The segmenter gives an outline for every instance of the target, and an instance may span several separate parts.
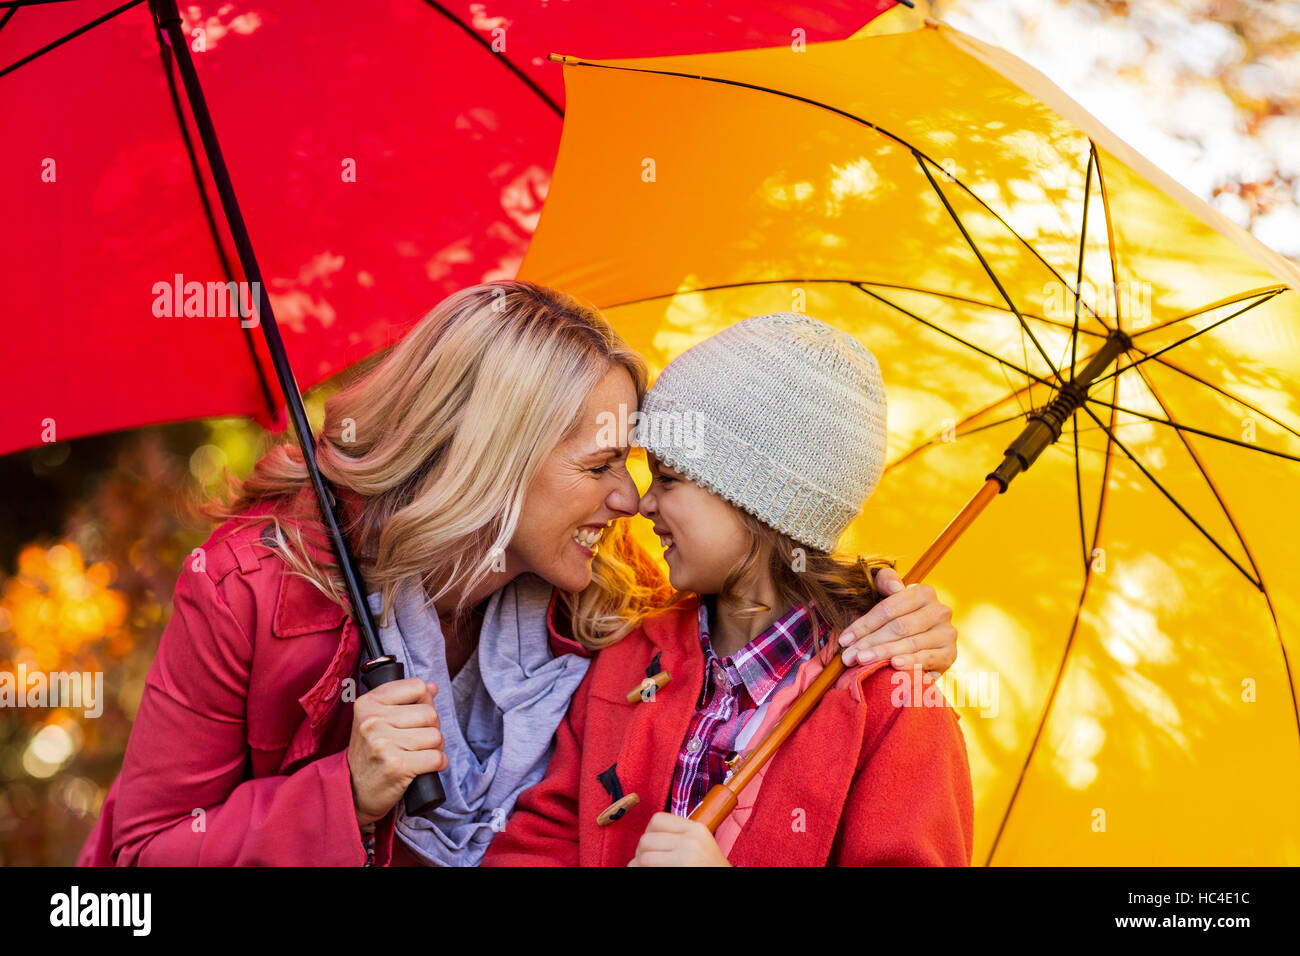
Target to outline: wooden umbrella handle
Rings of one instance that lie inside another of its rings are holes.
[[[728,783],[714,786],[690,815],[690,819],[705,824],[712,833],[734,809],[739,795],[762,767],[767,763],[818,702],[827,689],[835,683],[847,668],[841,654],[837,654],[814,681],[792,704],[788,710],[738,766]],[[990,478],[962,509],[904,577],[905,584],[919,583],[994,497],[1002,491],[1003,485],[996,479]]]

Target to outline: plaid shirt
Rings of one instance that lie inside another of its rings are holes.
[[[800,663],[810,658],[815,646],[822,647],[830,631],[820,622],[814,636],[812,616],[804,605],[788,611],[761,634],[729,658],[719,659],[712,648],[709,630],[709,608],[713,603],[712,598],[702,601],[699,608],[699,637],[705,657],[705,683],[679,753],[666,809],[679,816],[688,816],[714,784],[726,782],[732,773],[731,765],[761,722],[771,697],[780,687],[794,680]]]

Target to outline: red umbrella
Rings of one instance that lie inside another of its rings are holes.
[[[726,2],[650,11],[604,3],[505,3],[490,16],[483,7],[397,0],[365,7],[294,4],[243,13],[229,3],[207,18],[193,6],[183,18],[174,0],[132,0],[115,7],[98,0],[12,4],[0,20],[0,79],[6,86],[1,124],[13,143],[0,162],[15,208],[1,254],[13,271],[1,299],[21,361],[9,378],[8,415],[0,428],[0,452],[106,430],[215,414],[252,414],[270,425],[279,418],[269,379],[276,378],[335,552],[363,645],[362,681],[368,689],[403,676],[402,663],[384,652],[339,521],[336,501],[315,464],[314,443],[286,346],[287,338],[307,385],[394,341],[430,302],[454,288],[514,274],[544,196],[563,112],[545,54],[557,38],[573,49],[585,43],[614,55],[767,45],[779,20],[781,41],[791,34],[789,15],[762,4],[746,8],[748,27]],[[872,0],[869,11],[807,12],[818,28],[793,21],[808,39],[843,35],[891,4]],[[408,814],[443,802],[436,774],[423,774],[405,794]],[[251,230],[264,241],[265,275],[254,253]],[[247,221],[233,187],[245,182]],[[201,83],[195,60],[202,58],[211,93]]]
[[[393,342],[434,303],[456,288],[514,275],[540,212],[558,145],[564,98],[561,69],[545,57],[557,48],[607,58],[788,44],[796,28],[811,42],[848,36],[893,3],[888,0],[728,0],[633,4],[612,0],[502,0],[489,5],[392,0],[357,4],[286,1],[270,5],[182,6],[182,23],[300,385],[307,387]],[[64,0],[13,6],[0,14],[0,120],[6,230],[0,248],[8,281],[0,283],[0,311],[10,317],[8,369],[0,452],[122,428],[220,414],[251,414],[267,425],[279,400],[262,337],[225,319],[154,315],[157,283],[243,279],[182,88],[144,0]]]

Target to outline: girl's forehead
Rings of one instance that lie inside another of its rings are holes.
[[[674,475],[682,474],[658,459],[656,455],[652,452],[647,450],[646,453],[647,462],[651,470],[657,472],[665,472]]]

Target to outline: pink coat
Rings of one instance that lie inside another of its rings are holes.
[[[203,565],[188,557],[175,590],[173,611],[150,671],[119,776],[106,797],[101,815],[78,858],[78,865],[363,865],[367,860],[355,814],[346,750],[351,732],[354,680],[361,654],[360,635],[351,618],[304,579],[289,572],[261,534],[270,524],[228,525],[218,528],[203,547]],[[376,825],[375,865],[388,865],[393,855],[392,812]],[[551,600],[552,649],[555,654],[581,649],[555,632],[556,602]],[[248,513],[266,513],[265,505]]]
[[[290,574],[262,537],[264,525],[227,524],[217,529],[203,547],[203,567],[188,557],[175,590],[173,611],[149,674],[120,774],[106,798],[100,818],[78,859],[79,865],[363,865],[367,857],[356,820],[346,753],[353,705],[344,699],[344,680],[355,675],[360,655],[360,635],[351,619],[303,578]],[[388,862],[392,840],[392,813],[376,826],[376,865]]]

